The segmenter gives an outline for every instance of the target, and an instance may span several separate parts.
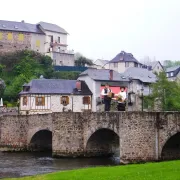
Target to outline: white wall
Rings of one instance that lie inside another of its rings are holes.
[[[70,110],[71,112],[73,108],[73,112],[81,112],[85,110],[90,110],[92,109],[91,104],[89,105],[84,105],[83,102],[83,97],[86,97],[86,95],[76,95],[72,96],[68,95],[63,95],[64,96],[68,96],[69,98],[69,104],[65,106],[62,104],[61,103],[61,99],[62,95],[54,95],[44,96],[42,94],[42,97],[45,97],[45,105],[43,106],[36,106],[36,102],[35,98],[41,96],[36,95],[33,97],[28,96],[28,101],[27,106],[23,106],[23,96],[21,96],[20,101],[20,110],[21,114],[26,114],[26,111],[29,111],[29,114],[45,113],[54,112],[63,112],[63,107],[65,112],[66,111]],[[89,96],[88,94],[87,96],[91,98],[90,94]]]
[[[160,64],[161,63],[157,63],[153,70],[154,74],[156,71],[158,74],[163,71],[164,71],[164,70]]]
[[[96,107],[96,90],[99,88],[95,86],[97,86],[96,81],[95,81],[88,76],[81,76],[77,79],[80,80],[85,81],[92,93],[93,93],[92,98],[92,111],[95,112],[96,112],[97,108]]]
[[[33,34],[32,32],[31,37],[31,49],[38,52],[43,53],[45,53],[45,35],[39,34]],[[40,42],[40,46],[37,46],[37,41],[39,41]]]
[[[62,53],[57,53],[59,52],[55,53],[57,52],[52,52],[52,58],[54,62],[54,65],[61,66],[74,66],[75,63],[74,54]]]
[[[54,36],[53,37],[54,44],[56,42],[58,42],[58,37],[60,37],[60,44],[67,45],[67,34],[63,34],[49,31],[44,31],[46,35],[45,44],[45,48],[47,53],[50,47],[51,40],[50,36]],[[62,51],[63,50],[67,50],[67,46],[63,46],[59,45]]]

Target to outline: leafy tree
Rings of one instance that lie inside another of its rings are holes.
[[[173,81],[168,81],[167,77],[166,79],[166,74],[163,72],[161,72],[157,77],[158,79],[156,83],[152,84],[151,89],[152,87],[152,93],[151,95],[147,97],[147,99],[150,105],[154,106],[155,104],[156,102],[161,109],[164,111],[179,111],[180,109],[180,84],[177,83],[179,82]]]
[[[0,80],[0,97],[2,97],[5,89],[5,83],[1,78]]]
[[[78,66],[83,66],[83,67],[87,65],[90,66],[94,65],[93,64],[92,60],[89,59],[81,55],[75,57],[77,57],[77,59],[75,59],[75,65]]]
[[[165,60],[163,63],[166,69],[167,68],[176,66],[180,66],[180,61],[179,61]]]

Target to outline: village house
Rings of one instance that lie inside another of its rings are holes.
[[[112,91],[116,94],[120,91],[120,87],[126,87],[128,86],[128,82],[129,80],[124,75],[112,70],[102,69],[87,69],[87,70],[81,73],[78,79],[78,80],[85,81],[92,93],[92,111],[94,112],[101,111],[103,110],[101,102],[101,92],[107,82],[111,87]]]
[[[94,63],[97,67],[97,69],[105,69],[105,65],[109,63],[109,61],[108,60],[96,59],[98,60],[94,61]]]
[[[149,62],[145,63],[150,70],[152,70],[153,73],[157,73],[158,74],[163,71],[164,71],[164,67],[162,65],[159,61],[151,61],[153,62]]]
[[[36,24],[32,24],[21,21],[22,22],[8,21],[0,20],[0,53],[11,52],[18,50],[22,50],[27,49],[31,50],[36,51],[45,55],[49,55],[53,60],[53,64],[55,65],[62,66],[74,66],[74,51],[71,51],[67,50],[67,38],[68,34],[67,31],[60,27],[54,24],[44,22],[40,22]]]
[[[129,106],[128,109],[133,111],[137,111],[142,109],[142,105],[143,101],[142,96],[147,96],[151,94],[151,90],[150,86],[151,84],[156,82],[157,79],[155,74],[150,70],[142,68],[132,67],[130,68],[129,68],[124,72],[124,76],[128,77],[129,78],[128,93],[129,99],[128,97],[129,102]]]
[[[121,51],[120,53],[116,55],[113,59],[106,64],[104,65],[105,69],[110,69],[116,71],[120,73],[124,73],[126,69],[130,68],[131,67],[140,67],[141,69],[142,65],[142,64],[138,62],[131,53],[126,53],[125,51]]]
[[[20,93],[20,114],[24,115],[31,114],[40,114],[56,112],[60,112],[69,111],[76,112],[91,111],[92,109],[92,93],[85,82],[83,81],[70,80],[50,79],[35,79],[30,82],[31,83],[25,84],[23,85],[23,89]]]
[[[176,81],[180,81],[180,66],[174,66],[176,67],[171,67],[166,69],[166,77],[169,79],[167,80]]]

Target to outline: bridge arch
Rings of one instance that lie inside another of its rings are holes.
[[[167,140],[162,147],[161,155],[161,159],[163,160],[167,160],[180,159],[180,132],[175,132],[177,133],[173,133]]]
[[[116,155],[114,156],[119,156],[119,151],[120,153],[119,146],[119,135],[114,131],[110,129],[106,128],[100,128],[95,131],[95,132],[91,134],[87,141],[85,151],[86,149],[86,155],[89,156],[111,156]]]
[[[28,148],[29,150],[34,151],[52,151],[52,131],[51,131],[48,129],[42,129],[38,131],[31,135],[31,138],[29,139]]]

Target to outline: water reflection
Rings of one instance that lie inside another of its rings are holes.
[[[33,175],[47,173],[57,171],[73,169],[85,167],[99,166],[104,165],[102,166],[118,165],[119,163],[119,158],[115,157],[109,158],[73,158],[75,159],[70,158],[66,158],[56,159],[51,157],[51,153],[23,153],[25,152],[17,153],[4,153],[0,152],[0,178],[9,177],[17,177]]]

